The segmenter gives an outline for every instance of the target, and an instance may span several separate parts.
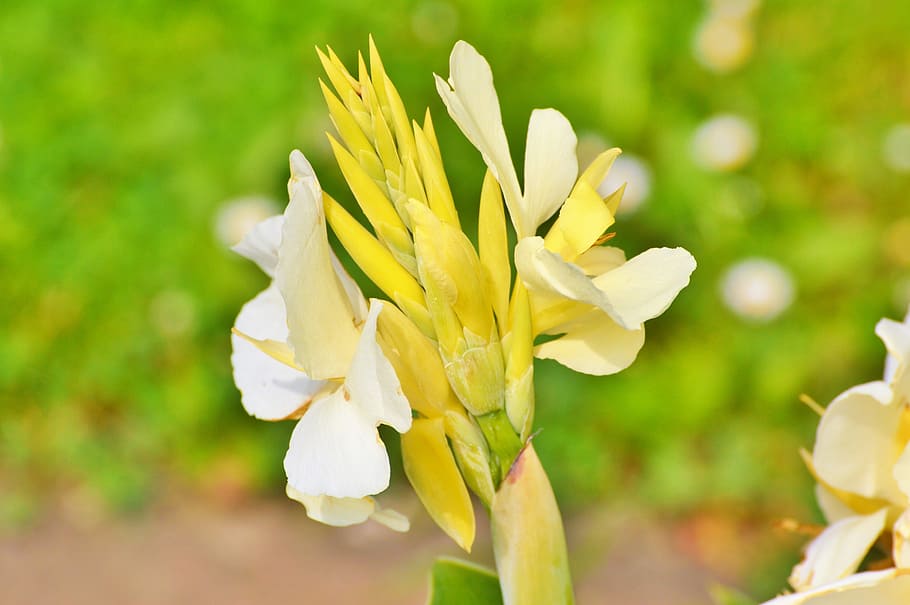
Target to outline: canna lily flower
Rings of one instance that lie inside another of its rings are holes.
[[[688,281],[696,265],[691,253],[681,248],[653,248],[627,261],[621,249],[601,246],[605,231],[613,224],[623,187],[604,198],[596,191],[620,151],[616,148],[600,154],[580,176],[575,150],[577,139],[568,120],[555,109],[539,109],[532,112],[528,129],[524,176],[526,184],[522,193],[511,159],[489,63],[470,45],[458,41],[450,57],[450,79],[446,81],[436,75],[437,88],[452,118],[480,153],[499,184],[519,240],[513,253],[517,272],[529,294],[534,335],[546,334],[560,337],[537,346],[533,353],[540,358],[551,358],[575,370],[596,375],[613,374],[631,365],[644,342],[644,322],[663,313]],[[538,227],[559,210],[559,215],[544,238],[536,235]]]
[[[298,150],[291,154],[290,202],[283,216],[271,217],[254,228],[234,250],[257,263],[273,280],[268,288],[243,307],[234,326],[232,365],[244,408],[253,416],[267,420],[298,419],[284,463],[288,481],[288,496],[303,503],[310,517],[332,525],[348,525],[372,518],[398,530],[407,529],[407,520],[392,511],[380,509],[371,496],[388,488],[390,473],[388,454],[376,428],[383,423],[403,433],[411,427],[411,409],[392,366],[377,341],[377,323],[384,304],[377,300],[366,301],[328,246],[321,188],[308,162]]]
[[[818,587],[808,591],[781,596],[765,603],[764,605],[902,605],[910,602],[910,574],[905,570],[892,568],[883,570],[860,573],[838,581]]]
[[[883,341],[888,351],[883,379],[853,387],[835,398],[824,412],[819,425],[813,453],[805,455],[808,465],[818,481],[817,492],[819,504],[830,525],[808,545],[804,560],[794,568],[789,582],[796,590],[808,590],[845,577],[854,572],[882,533],[891,532],[893,536],[891,558],[898,568],[910,569],[910,312],[903,323],[884,318],[876,325],[876,333]]]

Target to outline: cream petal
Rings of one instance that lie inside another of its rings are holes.
[[[910,509],[904,511],[894,524],[893,529],[893,546],[892,555],[896,566],[903,569],[910,569]]]
[[[288,497],[303,504],[309,518],[331,526],[344,527],[359,524],[371,519],[397,532],[407,532],[411,526],[407,517],[393,510],[380,507],[378,502],[373,497],[355,498],[337,498],[323,495],[319,496],[310,496],[300,493],[288,484],[286,491]]]
[[[289,484],[286,489],[288,497],[299,502],[305,507],[308,517],[316,521],[329,525],[339,527],[345,527],[362,523],[368,520],[374,512],[376,507],[373,497],[353,498],[339,498],[323,495],[309,496],[298,491]]]
[[[350,395],[353,404],[359,407],[364,416],[371,419],[376,423],[388,424],[401,433],[406,432],[411,426],[412,415],[410,406],[402,391],[400,382],[391,364],[382,351],[376,339],[377,320],[383,306],[382,301],[371,299],[368,317],[364,325],[359,343],[345,381],[345,387]]]
[[[231,336],[233,351],[231,358],[235,383],[240,391],[242,404],[250,415],[265,420],[281,420],[292,416],[301,408],[324,386],[325,382],[312,380],[300,371],[270,357],[246,340],[236,335]],[[284,302],[277,288],[273,284],[242,307],[235,324],[237,330],[254,338],[285,343],[287,336]]]
[[[888,510],[884,508],[869,515],[848,517],[837,522],[827,528],[809,544],[803,561],[795,566],[790,577],[790,584],[798,591],[805,591],[844,578],[855,571],[875,541],[884,529]]]
[[[910,401],[910,325],[906,323],[901,323],[888,319],[881,319],[876,326],[875,332],[883,341],[888,351],[886,362],[885,381],[891,384],[896,393]]]
[[[494,86],[492,73],[488,62],[470,44],[459,40],[453,48],[450,58],[450,77],[448,82],[435,75],[437,89],[450,115],[462,132],[481,154],[486,164],[499,182],[516,231],[521,235],[525,234],[519,213],[522,196],[502,122],[498,97]]]
[[[522,211],[524,215],[523,223],[529,235],[533,235],[539,225],[548,220],[565,201],[572,189],[578,176],[578,165],[576,153],[577,138],[568,120],[556,109],[537,109],[532,112],[528,128],[525,158],[524,183],[525,183]]]
[[[614,317],[623,327],[632,328],[647,320],[658,316],[666,310],[678,294],[689,282],[690,275],[696,269],[696,262],[693,256],[683,248],[652,248],[634,257],[621,266],[594,278],[594,283],[610,300],[619,317]]]
[[[327,396],[316,400],[298,422],[293,432],[284,462],[289,485],[304,495],[327,495],[339,498],[359,498],[380,492],[388,487],[390,472],[388,455],[373,421],[351,402],[347,392],[341,388]]]
[[[831,524],[845,518],[854,516],[857,513],[844,502],[828,489],[821,484],[816,484],[815,489],[816,500],[823,514],[826,521]]]
[[[906,502],[910,503],[910,443],[908,443],[894,465],[892,472],[895,480],[906,498]]]
[[[557,339],[546,342],[535,348],[535,356],[542,359],[552,359],[576,371],[593,375],[607,375],[616,373],[630,366],[643,346],[645,337],[644,329],[626,330],[599,311],[593,311],[567,326],[565,334]]]
[[[897,569],[888,569],[880,571],[866,572],[852,575],[842,580],[808,591],[781,596],[765,603],[764,605],[906,605],[910,600],[910,573]]]
[[[629,330],[638,329],[643,322],[659,315],[667,308],[682,288],[689,284],[689,277],[695,266],[695,259],[684,249],[653,248],[639,255],[620,266],[592,279],[577,265],[565,262],[560,256],[544,248],[543,238],[529,237],[518,241],[515,252],[515,263],[519,274],[529,290],[555,293],[569,299],[597,306],[609,315],[622,327]]]
[[[322,379],[342,377],[346,373],[358,342],[359,334],[348,294],[333,267],[332,256],[328,241],[321,195],[317,179],[300,151],[292,153],[292,177],[289,183],[291,200],[285,212],[285,220],[275,280],[288,308],[287,322],[289,329],[288,341],[294,351],[296,361],[310,377]]]
[[[879,397],[885,396],[881,388],[882,382],[860,385],[849,390],[837,397],[827,408],[819,424],[812,457],[818,476],[832,487],[869,498],[882,498],[897,503],[904,498],[892,473],[897,454],[895,450],[895,435],[901,408],[895,405],[883,405]]]
[[[589,276],[598,276],[623,265],[626,261],[625,253],[620,248],[605,246],[594,246],[577,257],[574,262]]]
[[[232,247],[233,251],[256,263],[269,277],[274,277],[278,261],[278,251],[280,244],[284,219],[284,215],[277,215],[268,218],[257,224],[245,235],[241,241]]]

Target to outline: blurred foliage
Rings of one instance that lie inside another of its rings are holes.
[[[806,510],[810,485],[795,450],[810,445],[816,417],[796,400],[802,391],[825,403],[842,389],[878,376],[884,353],[871,328],[881,316],[901,317],[910,294],[910,176],[889,169],[880,150],[888,129],[910,116],[910,3],[767,1],[754,14],[755,53],[742,68],[724,75],[710,72],[692,58],[693,35],[710,7],[697,3],[595,2],[455,2],[387,0],[379,11],[373,2],[273,4],[242,0],[220,3],[137,0],[119,4],[8,0],[0,5],[0,339],[0,509],[6,521],[25,519],[46,493],[89,493],[116,508],[134,508],[174,482],[210,490],[261,489],[280,494],[282,457],[292,425],[254,422],[244,414],[230,376],[229,328],[241,305],[267,283],[251,263],[229,253],[213,234],[216,217],[225,200],[255,193],[284,202],[288,151],[299,147],[312,159],[325,189],[349,201],[322,134],[330,127],[315,80],[321,71],[312,47],[330,43],[351,66],[372,32],[413,116],[432,109],[449,175],[467,225],[473,224],[482,175],[481,159],[445,116],[430,74],[448,74],[447,54],[457,38],[470,40],[492,63],[514,154],[519,157],[531,108],[557,106],[583,136],[600,136],[645,160],[653,176],[650,196],[639,212],[619,218],[615,243],[632,255],[654,245],[685,246],[699,259],[692,283],[663,317],[650,323],[648,340],[637,364],[615,378],[580,377],[552,363],[538,363],[538,448],[561,500],[570,507],[620,499],[667,512],[728,504],[755,510]],[[724,308],[718,282],[730,264],[754,254],[773,259],[793,274],[796,302],[774,322],[750,323]],[[733,173],[709,173],[692,161],[691,137],[699,124],[716,113],[738,113],[756,125],[759,143],[754,160]]]

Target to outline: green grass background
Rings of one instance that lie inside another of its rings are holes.
[[[730,507],[750,511],[809,510],[810,483],[795,450],[811,444],[816,417],[796,400],[805,391],[823,403],[850,385],[878,377],[884,353],[872,330],[877,318],[903,316],[900,288],[910,280],[905,241],[894,226],[910,221],[910,177],[887,169],[880,151],[883,136],[894,123],[910,120],[910,2],[766,1],[755,14],[756,53],[744,67],[726,76],[709,73],[692,58],[692,35],[709,8],[700,2],[416,2],[400,0],[292,3],[133,1],[123,3],[7,0],[0,5],[0,516],[6,525],[26,522],[61,494],[77,490],[95,495],[114,511],[140,508],[170,486],[214,488],[224,483],[281,495],[283,454],[292,425],[255,422],[244,414],[230,376],[229,330],[238,309],[267,283],[254,265],[226,251],[213,235],[215,215],[225,200],[254,193],[284,201],[288,151],[299,147],[312,160],[326,190],[350,202],[322,134],[329,126],[316,81],[321,72],[313,47],[330,43],[350,66],[372,32],[412,115],[433,111],[447,170],[466,225],[474,224],[482,161],[445,115],[430,74],[448,74],[447,54],[457,38],[470,40],[492,63],[510,141],[518,158],[531,108],[557,106],[580,132],[595,132],[647,161],[653,173],[653,192],[640,213],[619,220],[617,243],[631,255],[655,245],[685,246],[700,262],[691,284],[664,316],[648,324],[648,340],[637,364],[619,376],[593,379],[538,361],[538,448],[561,500],[570,512],[619,500],[669,514]],[[752,254],[772,258],[793,273],[797,294],[794,306],[770,324],[750,324],[728,312],[718,294],[718,280],[729,265]],[[711,174],[694,165],[689,149],[693,130],[705,119],[719,112],[737,112],[756,124],[760,143],[754,160],[733,174]],[[162,296],[179,299],[189,322],[183,331],[162,330],[154,314]]]

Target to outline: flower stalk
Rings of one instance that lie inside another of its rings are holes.
[[[328,135],[335,160],[367,224],[361,224],[339,200],[324,191],[300,151],[292,152],[288,211],[258,226],[237,248],[274,278],[274,284],[240,311],[235,330],[234,374],[248,412],[266,420],[298,420],[285,461],[289,496],[303,504],[311,518],[333,525],[350,525],[372,519],[398,531],[407,530],[407,518],[381,506],[375,497],[389,486],[389,461],[376,427],[385,423],[400,432],[403,464],[409,481],[432,520],[467,553],[473,548],[476,524],[470,493],[475,494],[490,514],[494,552],[503,602],[507,605],[568,605],[574,602],[562,519],[550,484],[531,442],[535,403],[533,384],[534,357],[552,358],[579,371],[603,375],[627,368],[644,342],[643,322],[660,314],[687,283],[695,260],[682,248],[650,250],[626,263],[622,251],[603,246],[623,189],[603,198],[595,191],[619,150],[607,151],[580,175],[575,154],[576,137],[567,119],[555,109],[534,110],[529,126],[523,190],[511,161],[489,64],[472,46],[460,41],[452,52],[450,80],[437,79],[437,88],[453,120],[481,154],[488,168],[481,190],[477,247],[463,231],[429,110],[421,123],[411,120],[370,39],[369,64],[360,56],[355,77],[331,49],[317,51],[329,84],[319,82],[338,136]],[[390,300],[366,300],[328,246],[328,227],[364,273]],[[468,577],[476,569],[445,564],[440,577]],[[519,244],[510,252],[507,218],[515,229]],[[536,233],[557,211],[559,215],[546,234]],[[541,333],[556,337],[535,346]]]

